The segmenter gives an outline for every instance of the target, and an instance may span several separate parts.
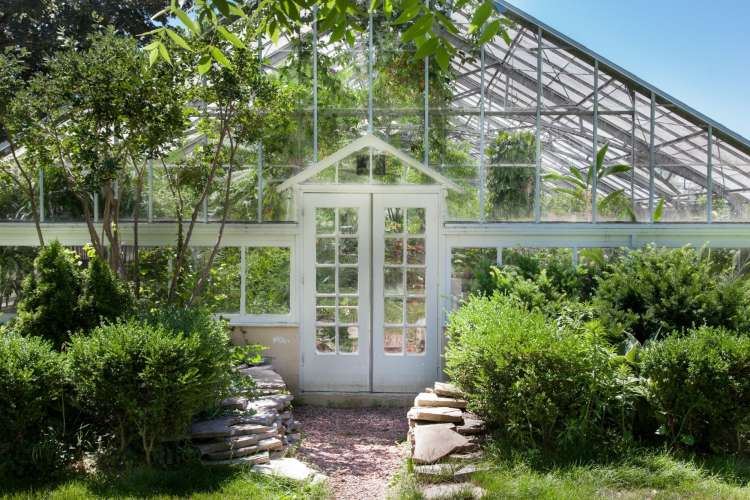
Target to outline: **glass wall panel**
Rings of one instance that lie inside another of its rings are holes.
[[[236,247],[224,247],[219,249],[213,261],[209,274],[209,280],[201,295],[202,301],[213,310],[218,313],[238,314],[240,309],[241,281],[240,277],[241,269],[241,249]],[[190,250],[192,278],[196,284],[213,250],[209,247],[195,247]]]
[[[64,171],[61,167],[53,166],[49,166],[44,169],[44,190],[45,220],[51,222],[79,222],[83,221],[83,210],[77,197],[69,190]],[[93,201],[91,201],[90,207],[93,207]]]
[[[22,283],[26,276],[33,271],[33,262],[38,252],[38,248],[34,247],[24,247],[8,246],[6,247],[0,247],[0,325],[9,319],[11,315],[15,314],[22,289]]]
[[[155,306],[167,301],[171,276],[171,262],[174,256],[174,249],[166,246],[160,247],[139,247],[139,256],[138,276],[139,284],[139,296],[147,302]],[[136,278],[135,274],[136,270],[133,247],[123,247],[126,263],[128,278],[133,284]]]
[[[286,247],[255,247],[246,249],[246,314],[288,314],[290,310],[290,249]]]
[[[31,204],[25,192],[19,188],[17,184],[9,178],[5,176],[0,176],[0,221],[29,221],[33,217]],[[33,187],[38,207],[38,183],[37,178],[33,178]],[[14,175],[25,184],[23,177],[13,168]]]
[[[489,221],[534,221],[535,182],[536,169],[535,165],[536,149],[534,117],[504,117],[487,116],[486,121],[486,129],[485,170],[486,174],[485,193],[485,218]]]
[[[579,115],[544,115],[541,132],[542,163],[541,168],[542,196],[541,217],[543,221],[589,222],[592,218],[592,188],[590,180],[590,174],[593,167],[593,138],[590,118]]]
[[[750,222],[750,155],[742,152],[723,141],[714,138],[712,179],[714,193],[712,207],[713,220],[717,222]]]
[[[507,111],[527,111],[532,112],[536,110],[538,41],[537,33],[524,27],[517,26],[509,30],[509,35],[513,41],[510,47],[500,37],[496,37],[492,41],[485,45],[485,64],[486,104],[490,103],[487,109],[500,106]]]
[[[450,289],[452,308],[458,307],[471,293],[481,293],[491,288],[491,267],[497,265],[497,248],[485,248],[467,247],[465,248],[453,248],[451,255],[451,278]]]
[[[543,89],[541,105],[543,109],[557,110],[567,113],[578,111],[593,110],[594,98],[594,70],[593,61],[587,61],[569,51],[566,47],[556,46],[548,40],[544,40],[542,55],[542,79]]]

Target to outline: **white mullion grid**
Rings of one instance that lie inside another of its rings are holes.
[[[335,294],[334,301],[334,324],[335,346],[335,354],[340,354],[339,327],[340,282],[340,275],[339,254],[338,250],[339,244],[339,236],[340,232],[339,223],[340,208],[334,208],[334,276],[335,287],[334,290]]]
[[[240,250],[240,255],[241,259],[240,264],[240,285],[241,289],[240,298],[240,315],[244,317],[246,314],[246,247],[241,245]]]

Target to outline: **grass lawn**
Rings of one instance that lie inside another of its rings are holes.
[[[9,490],[0,485],[0,498],[17,499],[39,498],[55,500],[60,499],[119,498],[141,498],[158,499],[177,498],[210,499],[326,499],[329,494],[326,486],[306,484],[255,474],[244,468],[233,467],[202,467],[197,465],[164,470],[137,468],[116,476],[109,475],[75,476],[50,485]]]
[[[562,463],[529,454],[500,458],[500,452],[488,453],[488,458],[482,465],[493,468],[489,471],[475,475],[472,481],[486,490],[488,498],[580,499],[601,498],[636,499],[722,498],[737,498],[750,499],[750,460],[730,458],[701,458],[679,457],[667,452],[636,450],[609,461],[594,461],[587,463]],[[399,498],[418,499],[420,482],[406,467],[398,479],[395,489]]]

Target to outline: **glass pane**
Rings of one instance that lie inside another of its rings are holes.
[[[424,293],[425,285],[425,269],[408,269],[407,272],[407,292],[410,294],[420,294]]]
[[[357,306],[358,304],[358,297],[354,296],[340,296],[339,299],[339,306],[343,307],[346,306]]]
[[[358,326],[346,326],[338,328],[339,338],[339,352],[344,353],[356,353],[358,350]]]
[[[408,353],[423,353],[425,350],[426,336],[426,332],[425,328],[417,327],[411,327],[407,329],[407,344],[406,349]]]
[[[424,238],[409,238],[407,245],[407,264],[414,264],[421,265],[425,263],[425,242]]]
[[[386,268],[384,271],[384,290],[386,294],[403,294],[404,290],[403,285],[403,269],[397,268]]]
[[[342,234],[356,234],[358,230],[358,214],[356,208],[344,208],[339,210],[339,232]]]
[[[403,331],[401,327],[397,328],[384,328],[384,350],[386,353],[395,354],[401,353],[403,349]]]
[[[339,268],[339,293],[356,293],[358,290],[358,269],[354,267],[352,268]]]
[[[385,264],[391,264],[398,265],[403,264],[404,260],[403,249],[403,239],[399,238],[387,238],[385,241],[385,254],[384,258]]]
[[[335,352],[335,331],[334,327],[318,327],[316,330],[316,350],[320,353],[330,353]]]
[[[399,297],[386,297],[384,300],[384,322],[388,324],[403,324],[403,299]]]
[[[399,208],[385,208],[385,233],[399,233],[403,232],[403,211]]]
[[[335,238],[318,238],[316,244],[316,262],[319,264],[335,264]]]
[[[339,241],[339,263],[344,264],[358,264],[358,240],[355,238],[341,238]]]
[[[335,293],[335,268],[329,267],[317,267],[316,272],[316,291],[322,293]]]
[[[358,323],[358,308],[354,307],[348,308],[349,307],[339,308],[339,323],[344,324],[354,324]]]
[[[257,247],[246,249],[246,279],[245,283],[246,303],[246,314],[286,314],[290,312],[290,249],[286,247]]]
[[[425,208],[409,208],[407,211],[407,232],[410,234],[423,234],[425,231]]]
[[[335,297],[327,296],[318,296],[317,299],[317,306],[319,307],[324,306],[335,307]]]
[[[417,324],[422,325],[426,324],[425,315],[425,300],[422,298],[411,298],[407,300],[407,324]]]
[[[316,321],[320,323],[335,323],[335,308],[331,307],[318,307],[317,310]]]
[[[335,209],[331,208],[316,208],[316,230],[317,234],[333,234],[335,230]]]

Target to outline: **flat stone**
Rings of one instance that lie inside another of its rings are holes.
[[[432,464],[452,453],[459,451],[464,451],[470,443],[468,439],[453,430],[443,426],[418,426],[413,429],[415,444],[412,458],[416,464]]]
[[[210,460],[223,460],[242,457],[255,454],[260,451],[258,446],[253,445],[245,447],[207,454],[206,457]]]
[[[468,481],[472,476],[476,473],[486,472],[491,470],[491,468],[487,466],[483,466],[474,464],[470,464],[462,467],[457,470],[453,473],[454,480],[460,482]]]
[[[241,417],[241,423],[246,424],[252,424],[268,426],[273,426],[278,416],[277,412],[274,410],[269,410],[265,409],[258,411],[253,415],[245,416]]]
[[[276,432],[278,429],[271,426],[272,422],[268,422],[264,415],[254,415],[250,416],[237,416],[221,417],[206,421],[198,422],[192,425],[191,430],[191,437],[194,439],[204,439],[228,437],[251,434],[264,433],[272,431]]]
[[[455,453],[448,456],[448,459],[457,461],[466,462],[473,462],[478,461],[482,459],[484,455],[481,450],[477,450],[479,451],[467,452]]]
[[[463,392],[454,385],[449,383],[439,382],[435,382],[434,387],[434,391],[437,395],[445,397],[454,398],[458,398],[460,399],[464,397]]]
[[[300,461],[294,458],[281,458],[272,460],[266,464],[254,466],[251,471],[263,474],[278,476],[297,481],[306,481],[311,479],[319,473]]]
[[[426,387],[423,392],[428,393],[433,393],[434,391],[434,389],[429,387]]]
[[[281,376],[268,366],[258,366],[256,367],[250,367],[239,370],[242,374],[250,377],[254,379],[257,388],[262,391],[266,390],[286,390],[286,385]]]
[[[486,428],[484,421],[464,416],[464,422],[462,426],[457,426],[456,431],[463,435],[476,435],[481,434],[485,432]]]
[[[461,498],[468,498],[479,499],[485,496],[485,491],[481,488],[470,483],[450,483],[446,484],[438,484],[428,485],[422,488],[421,492],[425,500],[435,500]]]
[[[257,444],[257,442],[266,437],[264,434],[250,434],[252,435],[247,435],[221,439],[216,441],[201,443],[193,443],[200,450],[202,454],[206,454],[235,449],[242,448]]]
[[[276,449],[283,447],[283,443],[280,439],[276,438],[268,438],[258,442],[258,449],[262,451]]]
[[[248,400],[243,397],[230,397],[221,401],[220,406],[225,409],[236,410],[244,410],[247,408]]]
[[[462,423],[463,421],[462,413],[459,409],[444,407],[414,407],[409,410],[407,416],[408,418],[414,420],[438,422],[455,422]]]
[[[414,405],[418,407],[443,407],[463,409],[466,407],[467,403],[464,399],[457,399],[438,396],[437,394],[431,393],[421,393],[414,399]]]
[[[415,466],[414,469],[415,474],[422,476],[427,476],[435,478],[452,478],[455,469],[455,465],[444,463],[438,463],[440,464],[419,465]]]
[[[204,460],[201,462],[205,465],[251,465],[267,463],[270,461],[269,452],[262,452],[257,454],[238,458],[223,460]]]

